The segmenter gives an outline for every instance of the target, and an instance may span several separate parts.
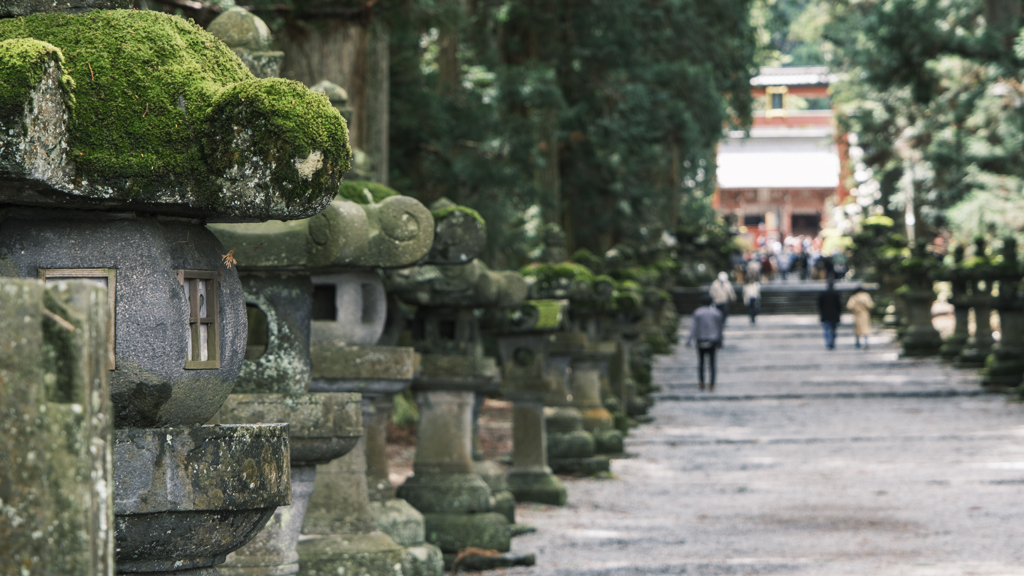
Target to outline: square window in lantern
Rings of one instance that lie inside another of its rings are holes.
[[[336,303],[337,295],[336,285],[332,284],[313,285],[313,303],[311,315],[311,320],[338,321],[337,301]]]
[[[182,270],[177,272],[182,287],[189,312],[185,369],[216,369],[220,367],[219,356],[219,343],[218,284],[216,272],[209,271]]]

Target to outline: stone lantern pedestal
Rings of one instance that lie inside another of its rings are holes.
[[[940,355],[947,360],[956,360],[962,352],[963,348],[970,336],[968,329],[970,307],[969,302],[965,295],[954,292],[954,297],[950,300],[954,307],[954,312],[955,324],[953,333],[943,341],[943,344],[940,350]]]
[[[561,325],[562,307],[557,301],[530,301],[520,309],[533,313],[521,313],[528,320],[517,325],[498,326],[498,344],[502,365],[502,377],[501,396],[513,401],[513,450],[512,467],[507,476],[508,488],[519,502],[536,502],[560,506],[565,503],[567,496],[565,486],[553,473],[548,463],[546,426],[544,414],[544,399],[553,389],[564,388],[565,372],[548,372],[548,353],[553,333]]]
[[[974,253],[965,272],[968,279],[968,304],[974,309],[975,330],[965,343],[957,359],[956,366],[967,368],[983,368],[994,343],[990,319],[993,302],[992,297],[993,284],[995,279],[991,263],[986,253],[986,242],[980,237],[975,239]]]
[[[952,293],[949,301],[954,307],[954,315],[955,323],[953,333],[944,340],[939,353],[944,360],[955,360],[959,355],[969,337],[969,331],[968,327],[970,306],[967,299],[968,287],[968,279],[965,271],[962,267],[965,250],[963,246],[957,246],[953,253],[954,264],[946,269],[944,273],[944,279],[950,282]]]
[[[439,575],[444,571],[441,550],[426,542],[425,522],[422,514],[404,501],[396,499],[387,473],[386,426],[393,395],[411,386],[416,360],[413,348],[381,346],[338,346],[324,334],[316,335],[318,324],[314,324],[313,364],[314,368],[312,390],[357,390],[362,396],[364,436],[350,455],[320,469],[314,507],[318,510],[308,518],[303,529],[305,536],[300,548],[304,569],[309,573],[336,570],[341,566],[357,573],[381,573],[399,564],[405,576],[424,575]]]
[[[905,303],[908,325],[901,341],[902,355],[910,357],[930,356],[937,354],[943,343],[941,337],[932,324],[931,307],[935,299],[935,293],[930,287],[926,289],[909,287],[902,295],[902,299]]]
[[[596,454],[621,454],[623,450],[623,439],[622,432],[616,428],[613,415],[606,409],[602,400],[602,388],[607,388],[610,394],[610,363],[616,352],[617,347],[614,341],[588,342],[580,352],[574,354],[570,384],[573,404],[580,409],[583,417],[583,428],[594,436]]]
[[[993,346],[992,353],[986,360],[985,368],[982,372],[982,386],[988,392],[1007,392],[1018,388],[1024,375],[1024,302],[1021,297],[1019,287],[1024,271],[1017,262],[1016,241],[1012,238],[1005,238],[1001,252],[1003,257],[1002,262],[993,267],[993,277],[998,283],[998,295],[994,300],[995,306],[999,312],[1001,337],[999,342]]]
[[[420,413],[413,475],[399,488],[396,494],[425,515],[427,541],[438,546],[447,555],[454,555],[467,546],[505,552],[510,549],[510,530],[508,517],[496,511],[496,502],[490,486],[475,472],[472,457],[473,409],[476,391],[496,390],[499,382],[497,366],[493,358],[467,356],[424,354],[413,384]]]
[[[362,433],[360,399],[357,394],[335,393],[319,393],[292,395],[258,394],[232,394],[221,409],[219,419],[231,422],[288,422],[290,427],[292,484],[292,505],[278,509],[264,529],[248,544],[230,555],[220,571],[223,576],[263,575],[274,576],[299,573],[298,541],[303,521],[313,489],[317,466],[342,457],[355,447]]]
[[[956,363],[958,367],[969,368],[980,368],[984,366],[995,342],[992,333],[990,317],[992,303],[989,291],[985,289],[979,289],[967,299],[975,313],[975,331],[964,344]],[[980,283],[984,286],[984,282]]]
[[[545,398],[545,417],[547,432],[547,447],[550,466],[558,474],[587,474],[610,471],[610,461],[606,455],[596,455],[596,442],[593,434],[585,429],[583,412],[575,405],[570,385],[572,372],[573,356],[582,352],[588,343],[587,335],[577,332],[559,332],[554,335],[548,357],[548,374],[564,374],[561,386],[556,386]]]

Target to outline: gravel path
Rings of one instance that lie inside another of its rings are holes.
[[[674,574],[924,575],[1024,575],[1024,407],[1001,396],[980,395],[974,372],[956,370],[932,360],[901,360],[885,336],[874,337],[870,350],[854,350],[848,323],[841,328],[836,351],[826,352],[816,318],[800,316],[763,317],[752,327],[743,316],[730,318],[719,360],[719,380],[715,394],[697,392],[694,351],[679,346],[675,355],[659,358],[654,377],[662,389],[652,413],[656,420],[631,432],[626,449],[636,457],[613,462],[614,479],[568,479],[569,503],[564,509],[521,504],[517,520],[537,526],[539,532],[514,539],[513,551],[537,553],[537,567],[505,570],[504,574],[565,575]]]

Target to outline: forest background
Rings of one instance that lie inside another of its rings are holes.
[[[829,65],[834,75],[831,97],[843,146],[849,146],[848,198],[829,215],[831,233],[863,238],[865,227],[890,244],[968,243],[975,236],[1019,235],[1024,226],[1024,38],[1020,34],[1021,0],[415,0],[252,0],[249,6],[294,47],[343,20],[385,31],[389,63],[387,167],[380,172],[393,188],[429,203],[443,196],[478,210],[488,222],[490,265],[515,269],[540,253],[542,224],[556,222],[567,232],[570,253],[581,246],[599,254],[621,243],[653,243],[669,234],[685,243],[726,241],[730,229],[712,211],[716,145],[729,130],[749,128],[753,106],[749,82],[760,66]],[[199,21],[230,3],[155,0],[173,11],[191,10]]]

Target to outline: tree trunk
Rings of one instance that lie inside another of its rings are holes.
[[[297,80],[311,86],[322,80],[328,80],[345,88],[349,96],[349,104],[354,111],[349,130],[350,144],[368,154],[375,179],[386,184],[388,155],[389,41],[387,29],[379,20],[351,21],[335,18],[319,18],[315,20],[295,20],[277,38],[285,57],[281,70],[281,77]]]

